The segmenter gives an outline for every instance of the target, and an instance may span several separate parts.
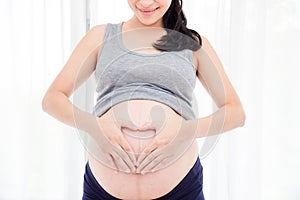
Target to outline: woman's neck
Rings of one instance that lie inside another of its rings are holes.
[[[161,28],[163,27],[163,23],[162,20],[156,22],[150,25],[146,25],[141,22],[138,18],[134,16],[135,17],[133,17],[127,21],[124,22],[123,25],[124,30],[130,30],[140,28],[150,28],[152,27]]]

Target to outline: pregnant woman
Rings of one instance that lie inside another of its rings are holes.
[[[66,64],[51,85],[45,95],[42,104],[45,111],[57,119],[66,124],[85,131],[91,138],[88,148],[89,155],[84,176],[84,191],[82,199],[86,200],[91,199],[107,200],[114,199],[147,200],[153,199],[170,200],[203,200],[202,182],[203,178],[202,167],[198,154],[198,146],[195,139],[221,133],[243,125],[245,120],[245,115],[239,98],[229,80],[218,57],[207,39],[201,36],[197,32],[186,27],[187,22],[182,10],[182,0],[128,0],[129,5],[133,12],[133,18],[117,24],[110,24],[98,25],[89,30],[77,45]],[[94,73],[97,83],[96,89],[98,94],[93,114],[86,112],[73,105],[69,99],[73,92]],[[197,119],[192,108],[193,91],[197,77],[208,92],[218,107],[217,111],[206,117]]]

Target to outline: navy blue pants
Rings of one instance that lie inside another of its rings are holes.
[[[154,200],[204,200],[202,188],[203,184],[203,168],[200,161],[199,156],[193,167],[180,183],[171,191],[165,195]],[[96,180],[92,173],[88,163],[88,161],[86,165],[86,170],[84,176],[84,192],[82,200],[118,200],[118,198],[114,197],[104,190]]]

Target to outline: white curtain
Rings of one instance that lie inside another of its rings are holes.
[[[300,183],[300,162],[299,155],[300,149],[297,123],[300,98],[299,92],[300,80],[296,71],[299,66],[298,55],[300,51],[300,2],[296,0],[266,0],[262,1],[228,0],[184,0],[184,9],[188,19],[188,25],[209,39],[220,57],[228,74],[242,101],[247,115],[246,125],[242,128],[217,136],[199,140],[200,154],[204,168],[204,191],[207,200],[280,200],[284,199],[293,200],[300,199],[299,187]],[[56,199],[80,199],[82,194],[82,183],[86,156],[81,140],[75,130],[64,125],[42,112],[41,101],[45,91],[66,61],[75,45],[86,31],[86,10],[90,11],[91,26],[96,24],[126,20],[132,15],[126,1],[114,0],[107,1],[90,0],[90,6],[86,7],[86,1],[72,1],[46,0],[42,1],[26,0],[0,0],[0,22],[1,26],[0,39],[1,71],[0,75],[1,101],[0,108],[2,113],[1,118],[0,163],[0,199]],[[198,81],[195,91],[200,116],[205,116],[216,108]],[[92,86],[87,83],[76,93],[76,104],[90,110]],[[85,99],[81,97],[83,93],[87,94]]]
[[[66,61],[75,44],[85,32],[85,1],[75,1],[45,0],[41,1],[29,0],[0,0],[0,22],[1,26],[0,41],[1,69],[0,77],[1,99],[0,109],[1,113],[0,170],[0,199],[6,200],[32,200],[36,199],[51,200],[79,199],[82,194],[82,187],[85,159],[85,154],[76,131],[60,123],[43,112],[41,108],[42,98],[47,89]]]
[[[299,110],[299,94],[300,80],[296,70],[300,67],[298,59],[300,50],[300,2],[295,0],[254,0],[250,1],[240,0],[224,0],[198,1],[186,0],[185,3],[189,25],[197,30],[208,38],[216,49],[233,84],[241,98],[247,117],[246,123],[243,128],[228,132],[221,136],[214,150],[203,159],[204,167],[204,189],[207,199],[214,200],[259,200],[279,200],[284,199],[293,200],[300,199],[299,187],[300,183],[300,161],[299,156],[300,148],[298,144],[300,131],[297,126],[297,117]]]

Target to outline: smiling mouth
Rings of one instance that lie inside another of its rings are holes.
[[[149,15],[153,13],[157,10],[159,9],[159,7],[151,10],[145,10],[137,8],[138,10],[144,14]]]

